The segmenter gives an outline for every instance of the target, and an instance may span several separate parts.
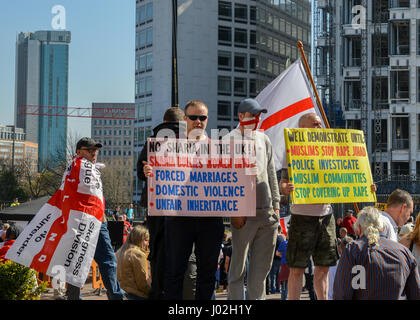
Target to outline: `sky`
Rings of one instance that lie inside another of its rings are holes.
[[[69,49],[69,72],[68,107],[77,107],[90,108],[93,102],[119,102],[130,103],[134,102],[135,28],[135,0],[1,0],[0,19],[0,125],[13,125],[13,119],[15,99],[15,63],[16,37],[19,32],[33,32],[41,30],[53,30],[52,23],[57,20],[57,12],[53,13],[52,9],[59,4],[65,8],[65,30],[71,32],[71,41]],[[68,133],[75,137],[90,136],[91,119],[84,118],[68,117]]]

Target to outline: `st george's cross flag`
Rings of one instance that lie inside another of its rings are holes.
[[[281,228],[284,235],[287,236],[288,230],[288,225],[291,218],[291,215],[287,215],[289,216],[281,217],[279,223]]]
[[[322,116],[310,87],[301,59],[298,59],[266,87],[260,93],[255,99],[258,101],[262,108],[266,108],[268,112],[260,115],[261,119],[259,129],[263,131],[269,138],[272,145],[276,170],[281,170],[282,166],[285,162],[286,157],[285,153],[284,128],[298,128],[298,122],[300,117],[306,113],[317,113],[321,119],[324,129],[325,125]]]
[[[52,277],[54,277],[78,287],[82,287],[87,278],[94,255],[101,225],[104,214],[104,202],[99,169],[103,164],[95,164],[75,154],[63,177],[62,183],[59,189],[39,211],[22,232],[7,253],[6,258]]]

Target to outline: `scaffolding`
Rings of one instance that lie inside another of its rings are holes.
[[[314,17],[313,21],[314,25],[313,29],[315,42],[314,55],[314,62],[317,88],[320,94],[321,101],[323,102],[325,110],[328,116],[330,125],[332,128],[336,127],[338,116],[336,89],[336,42],[335,35],[336,37],[335,6],[335,0],[314,0],[313,4],[314,8]]]
[[[382,150],[383,152],[382,121],[382,107],[381,103],[382,99],[382,89],[383,91],[381,76],[382,67],[382,62],[381,60],[383,47],[382,34],[383,11],[380,5],[380,1],[377,0],[373,2],[372,14],[373,26],[373,35],[372,37],[374,45],[373,68],[374,96],[372,102],[372,106],[374,117],[374,140],[372,144],[372,148],[374,172],[374,179],[379,180],[379,181],[384,179],[384,167]]]

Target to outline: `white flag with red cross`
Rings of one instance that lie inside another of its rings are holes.
[[[99,169],[104,164],[95,164],[82,157],[76,155],[67,169],[63,177],[62,183],[60,188],[39,211],[29,224],[24,229],[7,253],[6,258],[45,274],[49,276],[54,277],[78,287],[82,287],[87,278],[94,255],[101,225],[104,214],[104,202]]]
[[[301,59],[299,59],[291,65],[265,88],[261,91],[259,95],[255,98],[263,108],[269,112],[260,114],[261,120],[259,129],[264,131],[271,141],[273,150],[274,158],[277,170],[281,169],[286,157],[285,153],[284,128],[298,128],[298,122],[300,117],[306,113],[317,113],[323,122],[322,117],[309,83]],[[325,128],[324,121],[322,126]]]

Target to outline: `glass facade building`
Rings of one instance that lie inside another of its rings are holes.
[[[15,114],[16,126],[24,128],[28,140],[38,143],[39,149],[38,155],[40,168],[44,166],[52,166],[66,156],[67,136],[67,117],[63,116],[33,115],[24,114],[27,106],[67,107],[68,101],[68,75],[69,45],[71,36],[69,31],[38,31],[34,33],[20,33],[17,38],[16,51],[16,85]]]
[[[311,4],[309,0],[218,0],[200,1],[178,0],[177,55],[179,104],[182,109],[189,100],[198,99],[206,103],[209,109],[207,132],[211,137],[211,129],[223,130],[221,134],[236,127],[238,122],[237,109],[240,101],[248,97],[256,97],[265,86],[284,71],[288,64],[300,57],[297,45],[298,39],[303,42],[308,59],[311,53],[310,39],[311,29]],[[136,160],[156,124],[162,123],[163,113],[171,104],[172,77],[171,73],[172,55],[172,6],[165,0],[136,0],[136,43],[135,92],[136,118],[134,126],[134,152]],[[137,180],[134,171],[134,201],[139,201],[143,184]]]

